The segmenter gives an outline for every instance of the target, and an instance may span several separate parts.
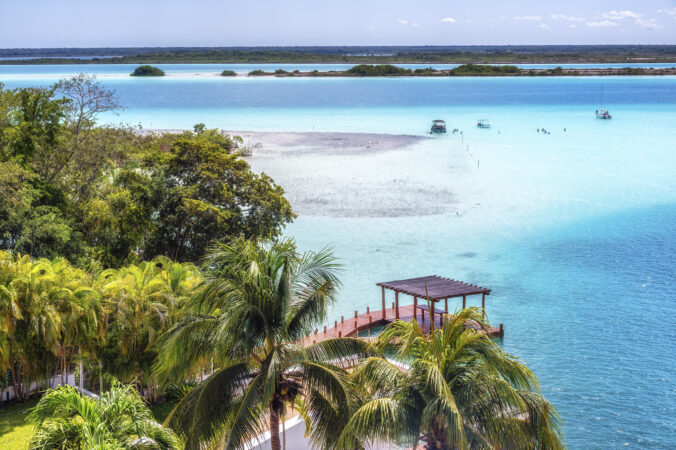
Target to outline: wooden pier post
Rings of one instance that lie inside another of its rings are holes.
[[[398,296],[399,292],[397,291],[395,291],[395,302],[396,306],[395,315],[395,319],[399,319],[399,301]]]
[[[466,295],[463,295],[463,304],[462,308],[465,309],[466,307]]]
[[[324,334],[326,334],[327,330],[327,325],[324,325],[324,332],[323,330]]]
[[[485,312],[485,293],[482,293],[482,308]]]
[[[386,317],[386,313],[385,294],[385,287],[383,286],[381,286],[382,290],[382,318],[385,319]]]
[[[414,298],[414,308],[413,313],[414,319],[418,320],[417,319],[417,311],[418,299],[415,295]]]
[[[445,314],[448,314],[448,298],[445,298]]]

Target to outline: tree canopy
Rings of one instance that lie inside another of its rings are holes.
[[[40,257],[65,257],[83,268],[94,259],[107,267],[117,267],[128,261],[166,255],[181,261],[199,261],[210,242],[240,237],[275,237],[294,216],[282,189],[267,175],[254,173],[239,155],[242,140],[222,132],[199,126],[194,131],[177,134],[148,133],[122,126],[98,125],[97,120],[101,113],[114,113],[122,108],[114,94],[92,77],[79,75],[48,88],[0,89],[0,194],[5,201],[0,204],[0,248]]]
[[[156,67],[149,65],[141,65],[134,70],[130,75],[133,76],[165,76],[164,71]]]

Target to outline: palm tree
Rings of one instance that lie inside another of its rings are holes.
[[[102,272],[99,276],[96,284],[103,298],[107,316],[108,340],[113,339],[116,349],[125,359],[124,364],[117,364],[117,367],[108,367],[109,371],[119,377],[128,379],[136,377],[142,391],[144,380],[149,385],[148,375],[154,355],[154,344],[159,335],[172,325],[170,314],[174,301],[169,287],[155,262],[143,262],[136,265],[132,264],[116,270],[110,269]]]
[[[298,254],[292,240],[261,244],[237,239],[230,245],[220,244],[211,249],[204,264],[204,281],[191,303],[191,314],[166,333],[160,341],[156,373],[163,382],[185,379],[195,367],[212,358],[220,368],[183,398],[164,423],[186,438],[186,449],[197,449],[209,445],[218,445],[228,449],[241,448],[269,427],[272,450],[280,450],[279,422],[289,405],[297,406],[303,414],[316,447],[327,446],[348,419],[355,406],[350,379],[346,370],[337,365],[347,357],[367,352],[366,344],[358,339],[335,339],[304,346],[303,341],[311,330],[322,322],[339,286],[335,259],[329,250]]]
[[[531,448],[556,449],[564,447],[558,416],[553,407],[537,392],[538,380],[528,368],[489,339],[485,332],[489,328],[480,310],[469,308],[446,317],[446,323],[426,337],[415,320],[408,322],[397,321],[388,326],[378,338],[379,349],[393,352],[392,358],[376,357],[367,358],[354,372],[354,379],[370,398],[352,416],[338,441],[340,448],[357,448],[362,441],[376,439],[416,447],[421,438],[428,449],[507,448]]]
[[[96,398],[85,396],[70,386],[63,386],[47,392],[30,413],[27,420],[36,426],[36,431],[30,443],[31,449],[113,449],[132,448],[155,449],[181,449],[182,445],[178,437],[169,430],[154,422],[152,414],[145,403],[130,386],[116,385],[109,391]]]

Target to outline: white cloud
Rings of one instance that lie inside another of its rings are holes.
[[[441,22],[450,23],[455,23],[456,21],[457,20],[451,17],[447,17],[442,19],[441,18]]]
[[[467,23],[471,23],[472,21],[473,20],[468,19],[464,21]]]
[[[641,19],[636,19],[635,22],[636,24],[645,29],[654,30],[654,29],[658,29],[661,27],[655,23],[654,24],[654,19],[650,21],[645,20]]]
[[[575,22],[583,22],[586,20],[582,17],[568,16],[564,14],[551,14],[549,17],[555,20],[563,20]]]
[[[552,28],[548,25],[543,23],[543,24],[538,25],[539,28],[548,29]]]
[[[676,16],[676,7],[672,7],[674,8],[667,9],[663,9],[657,10],[658,13],[672,15],[672,16]]]
[[[577,25],[573,24],[571,24],[570,23],[569,28],[577,28]]]
[[[607,27],[612,27],[617,26],[617,23],[609,21],[610,20],[605,20],[603,21],[591,22],[587,22],[587,26],[592,27],[600,27],[598,28]]]
[[[413,25],[411,26],[415,27],[419,27],[419,24],[415,22],[411,24]]]
[[[530,20],[537,21],[542,19],[542,17],[540,16],[515,16],[514,19],[520,21],[525,21]]]
[[[367,26],[366,27],[367,30],[371,30],[375,29],[375,26],[371,25]]]
[[[606,19],[617,20],[621,20],[625,18],[639,19],[642,15],[628,10],[622,11],[617,11],[613,10],[601,16]]]
[[[409,22],[405,19],[397,19],[397,23],[405,25]]]

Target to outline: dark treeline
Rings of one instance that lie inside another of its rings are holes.
[[[517,63],[632,62],[665,62],[676,61],[676,46],[641,46],[562,46],[408,46],[303,47],[254,47],[206,48],[194,47],[100,48],[40,49],[0,49],[0,57],[26,57],[32,59],[0,61],[0,64],[89,64],[180,63],[255,63],[259,62],[280,63],[489,63]],[[95,57],[91,59],[79,59],[83,57]]]
[[[496,45],[436,46],[427,46],[253,46],[231,47],[111,47],[55,48],[0,48],[0,57],[17,57],[21,56],[32,57],[64,57],[75,56],[79,57],[98,56],[124,56],[168,52],[176,53],[181,52],[238,51],[249,52],[260,51],[346,55],[357,55],[372,54],[377,55],[407,53],[439,53],[458,52],[481,53],[507,52],[529,54],[593,53],[598,54],[644,54],[674,56],[676,52],[676,45]]]
[[[388,64],[375,65],[367,64],[361,64],[344,71],[324,71],[314,70],[309,72],[289,71],[278,69],[273,72],[267,72],[260,69],[253,70],[248,73],[249,76],[302,77],[392,77],[405,76],[428,77],[463,76],[591,76],[652,75],[676,75],[676,67],[660,69],[648,68],[594,68],[576,69],[559,67],[548,69],[522,69],[513,65],[498,65],[464,64],[452,69],[436,69],[432,67],[410,69]]]

